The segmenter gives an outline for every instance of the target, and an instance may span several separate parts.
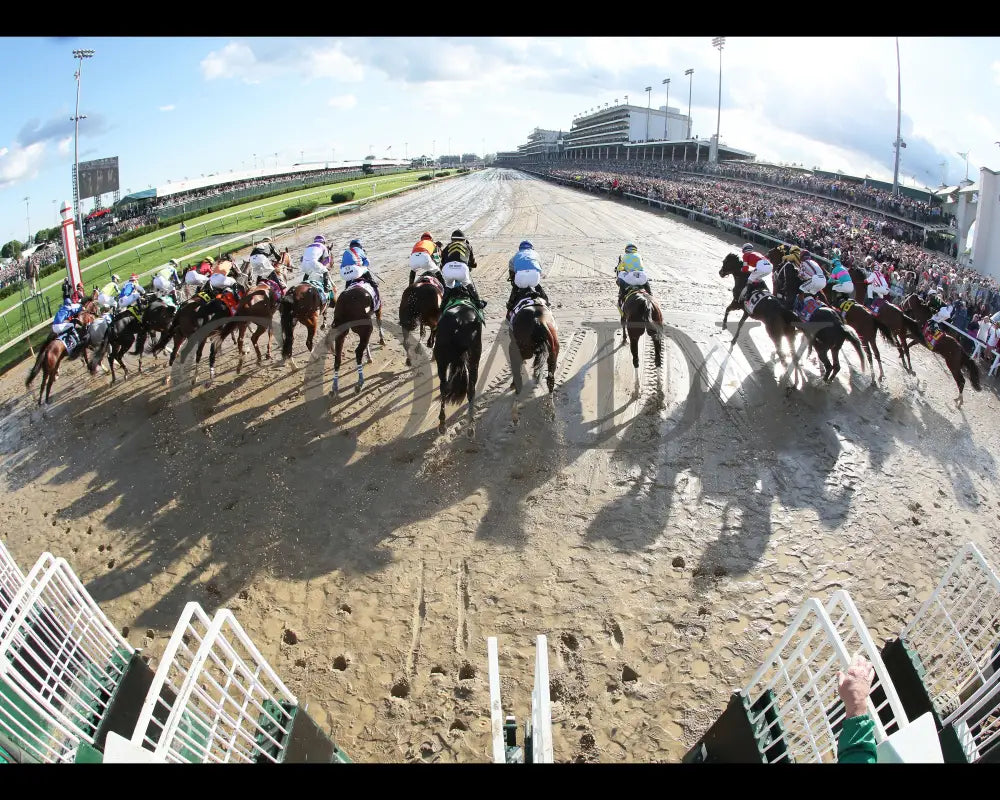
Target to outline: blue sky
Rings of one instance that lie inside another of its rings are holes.
[[[654,85],[653,106],[664,104],[663,77],[672,77],[670,105],[687,110],[688,81],[683,70],[694,67],[692,111],[694,133],[704,137],[715,132],[719,56],[707,38],[591,39],[460,39],[447,48],[420,38],[281,39],[275,38],[2,38],[5,70],[0,92],[0,243],[28,234],[24,196],[30,196],[30,233],[57,223],[55,203],[71,199],[72,125],[75,97],[73,48],[94,48],[96,56],[84,62],[81,102],[80,159],[120,156],[122,191],[254,164],[301,160],[359,159],[368,154],[411,155],[453,153],[513,149],[535,127],[568,129],[574,114],[627,95],[634,104],[645,104],[645,85]],[[722,140],[769,160],[784,160],[891,180],[896,117],[896,56],[893,38],[770,39],[729,37],[723,55]],[[903,176],[932,187],[964,178],[966,165],[956,153],[969,151],[969,176],[975,181],[979,166],[1000,167],[1000,40],[993,38],[900,39],[903,84]]]

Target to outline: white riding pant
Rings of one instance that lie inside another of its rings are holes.
[[[115,304],[115,299],[103,293],[98,294],[98,301],[99,305],[105,308],[112,308]]]
[[[226,275],[220,273],[216,273],[210,276],[209,281],[210,286],[215,289],[219,289],[231,287],[236,284],[236,280]]]
[[[888,288],[884,288],[873,284],[868,286],[868,295],[869,299],[876,297],[880,298],[885,296],[889,292]]]
[[[53,332],[57,335],[59,335],[74,327],[74,323],[70,322],[64,322],[62,323],[53,323],[52,328]]]
[[[442,275],[445,281],[445,285],[449,288],[459,285],[466,286],[471,284],[471,275],[468,265],[459,261],[445,263],[442,268]]]
[[[819,275],[814,275],[800,285],[800,291],[809,295],[814,295],[825,287],[827,282],[825,276]]]
[[[153,281],[154,289],[162,293],[168,293],[174,288],[170,279],[165,279],[160,276],[156,276]]]
[[[632,271],[623,271],[618,273],[618,278],[625,283],[631,286],[642,286],[648,283],[648,278],[644,270],[636,270]]]
[[[203,286],[209,280],[208,276],[203,275],[194,270],[188,271],[185,276],[185,284],[197,287]]]
[[[436,270],[437,266],[430,254],[425,251],[421,250],[410,255],[409,260],[409,268],[417,275],[429,270]]]
[[[132,294],[118,298],[118,307],[120,310],[126,308],[136,302],[137,302],[140,296],[137,292],[133,292]]]
[[[368,270],[364,266],[356,264],[348,264],[340,266],[340,273],[342,278],[346,281],[356,280],[362,277]]]
[[[763,258],[758,261],[750,274],[758,276],[757,280],[758,280],[772,273],[774,267],[768,259]]]
[[[256,278],[267,277],[275,268],[268,257],[262,254],[255,255],[251,255],[249,261],[251,269],[251,274]]]
[[[539,285],[541,278],[541,272],[533,269],[515,271],[514,276],[514,285],[523,289],[533,288]]]
[[[848,281],[843,283],[837,283],[832,286],[833,291],[844,294],[853,294],[854,290],[853,282]]]

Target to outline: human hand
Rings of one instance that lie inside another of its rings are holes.
[[[846,674],[838,670],[838,690],[840,697],[844,704],[847,718],[866,714],[866,702],[871,690],[871,685],[875,675],[874,667],[862,655],[856,655]]]

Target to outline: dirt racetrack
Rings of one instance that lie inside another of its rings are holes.
[[[481,266],[473,275],[488,305],[476,440],[464,436],[461,410],[451,409],[447,434],[436,433],[437,389],[426,357],[411,371],[399,339],[388,332],[357,397],[352,356],[343,367],[340,399],[328,396],[333,357],[326,357],[321,385],[296,328],[295,373],[279,359],[235,373],[235,349],[227,342],[212,387],[177,379],[167,388],[165,358],[145,360],[145,372],[111,387],[107,376],[90,379],[79,362],[65,364],[46,412],[25,389],[26,363],[0,381],[3,540],[26,571],[45,549],[67,558],[112,621],[156,661],[185,602],[232,609],[280,675],[355,761],[490,761],[486,636],[498,635],[504,701],[522,723],[530,706],[535,634],[549,635],[556,760],[677,761],[722,710],[731,691],[744,684],[806,597],[848,588],[877,640],[894,635],[929,592],[960,545],[970,539],[998,566],[997,399],[994,378],[955,409],[955,386],[938,357],[914,348],[915,377],[903,372],[895,352],[881,346],[887,379],[874,389],[849,347],[840,377],[824,386],[814,357],[805,360],[806,383],[791,390],[761,326],[747,325],[735,350],[719,325],[732,283],[717,276],[722,259],[737,243],[678,219],[502,170],[486,170],[369,206],[359,213],[328,220],[288,241],[295,261],[318,230],[336,247],[360,234],[383,284],[386,321],[395,321],[410,248],[425,228],[444,241],[455,226],[468,234]],[[510,372],[503,347],[494,350],[508,291],[506,263],[524,237],[540,252],[563,346],[552,400],[531,382],[518,427],[511,424]],[[650,341],[644,336],[637,397],[629,353],[610,338],[617,320],[613,266],[626,240],[635,239],[648,264],[668,327],[662,371],[653,369]]]

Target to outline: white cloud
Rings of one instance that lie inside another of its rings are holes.
[[[170,104],[168,105],[160,106],[159,109],[162,112],[170,112],[175,110],[175,105]]]
[[[994,74],[994,79],[996,83],[1000,84],[1000,61],[996,61],[991,64]]]
[[[331,78],[346,82],[358,82],[364,79],[364,70],[361,63],[341,51],[339,47],[334,49],[313,51],[306,62],[305,70],[307,77],[314,79],[321,78]]]
[[[334,108],[341,109],[349,109],[355,107],[357,104],[357,98],[352,94],[346,94],[329,98],[328,105]]]
[[[200,63],[203,76],[207,80],[214,80],[220,78],[241,78],[245,83],[252,84],[259,83],[260,66],[253,52],[249,46],[236,42],[230,42],[220,51],[211,51]]]
[[[72,137],[66,137],[58,142],[58,150],[59,154],[63,155],[67,155],[70,151],[70,146],[73,140]]]
[[[240,42],[229,42],[220,50],[210,52],[200,63],[203,76],[206,80],[226,79],[237,79],[249,84],[257,84],[272,78],[297,75],[306,80],[331,79],[343,82],[361,82],[366,74],[361,62],[343,52],[339,44],[331,42],[328,47],[320,43],[320,48],[309,53],[303,58],[299,50],[282,46],[258,45],[256,52],[250,45]]]
[[[37,142],[23,148],[15,145],[13,151],[5,147],[0,155],[0,188],[12,185],[24,179],[31,179],[37,176],[44,155],[45,147],[45,142]]]

